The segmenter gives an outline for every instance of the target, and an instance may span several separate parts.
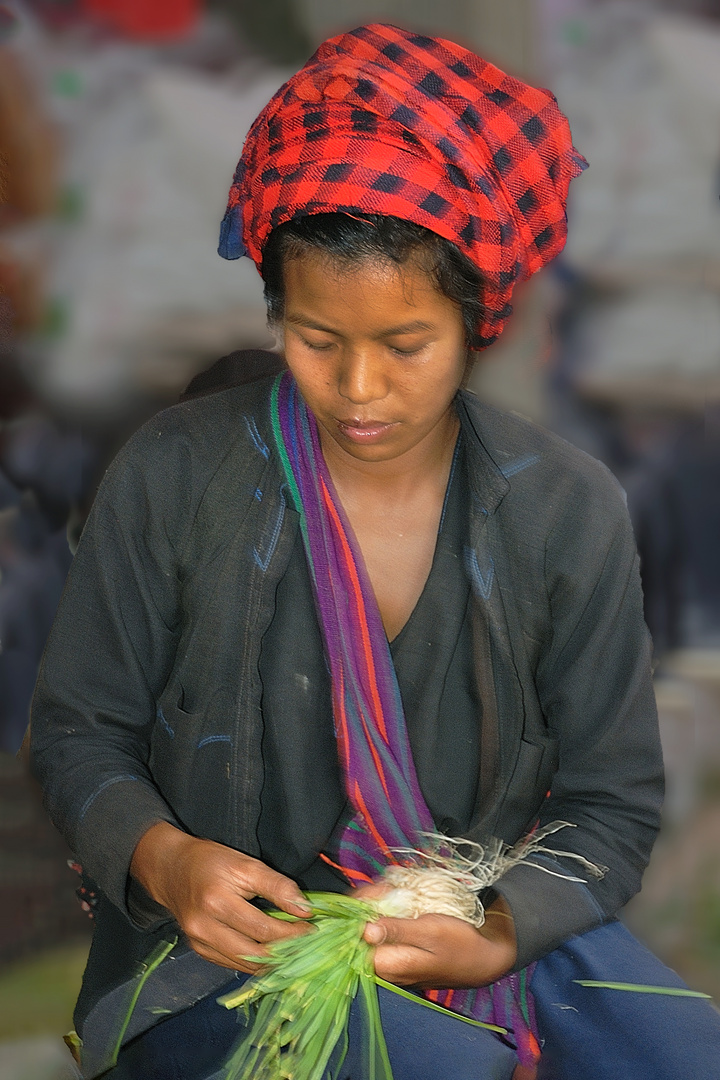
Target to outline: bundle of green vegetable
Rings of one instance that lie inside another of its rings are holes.
[[[314,933],[275,942],[262,960],[265,970],[247,981],[243,987],[219,1000],[228,1008],[242,1008],[248,1018],[255,1009],[250,1029],[226,1065],[226,1080],[322,1080],[328,1068],[336,1076],[347,1049],[347,1034],[350,1005],[359,992],[363,1004],[366,1066],[363,1074],[370,1080],[392,1080],[392,1072],[383,1035],[377,995],[377,984],[443,1012],[447,1011],[375,976],[371,948],[363,939],[364,925],[382,916],[412,919],[428,913],[452,915],[480,928],[486,918],[479,894],[515,864],[537,853],[565,854],[580,861],[594,875],[602,872],[574,853],[550,852],[541,841],[569,823],[556,822],[511,847],[498,840],[486,847],[435,835],[427,837],[427,849],[400,851],[408,865],[388,867],[382,881],[393,887],[381,898],[370,901],[332,893],[307,893]],[[498,1028],[451,1013],[458,1020],[505,1033]],[[289,921],[293,916],[274,911],[275,916]],[[556,872],[544,866],[533,864],[547,873]]]
[[[365,923],[378,917],[375,906],[342,894],[308,893],[314,933],[283,940],[272,944],[266,972],[250,979],[243,987],[219,1000],[228,1008],[242,1007],[248,1016],[251,1004],[257,1007],[251,1030],[227,1064],[227,1080],[321,1080],[337,1046],[337,1068],[345,1056],[349,1010],[356,993],[361,992],[366,1014],[368,1077],[377,1080],[393,1080],[381,1026],[372,959],[372,949],[362,938]],[[273,913],[278,917],[289,918],[281,913]]]

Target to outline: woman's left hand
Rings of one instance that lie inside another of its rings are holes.
[[[501,897],[486,909],[486,922],[480,929],[452,916],[428,914],[414,919],[382,918],[366,925],[364,939],[375,947],[374,962],[376,974],[384,980],[403,986],[415,986],[419,988],[467,988],[488,985],[508,973],[515,965],[517,953],[514,925],[509,908]],[[375,888],[357,890],[368,898]]]

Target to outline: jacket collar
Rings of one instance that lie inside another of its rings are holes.
[[[488,515],[493,514],[508,491],[510,486],[501,469],[484,444],[482,436],[482,413],[484,406],[472,392],[465,390],[460,390],[456,398],[456,406],[464,436],[469,470],[470,487],[475,500],[483,512]],[[271,425],[264,410],[259,410],[257,417],[258,425],[265,438],[274,449],[274,444]]]
[[[495,511],[511,487],[500,468],[487,449],[482,438],[482,406],[473,393],[462,389],[456,397],[456,405],[468,457],[470,487],[474,497],[485,514],[490,515]]]

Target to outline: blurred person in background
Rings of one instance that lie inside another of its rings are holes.
[[[39,663],[71,561],[66,524],[87,490],[92,454],[85,440],[75,431],[64,431],[48,418],[32,412],[7,422],[0,431],[0,497],[5,505],[0,512],[0,750],[17,753],[28,725],[30,702]]]
[[[18,500],[17,504],[0,512],[0,673],[0,750],[15,754],[21,745],[28,723],[30,702],[40,659],[62,589],[64,575],[47,542],[47,531],[41,516],[32,502]]]
[[[554,329],[555,344],[547,385],[547,425],[609,466],[625,489],[639,547],[646,613],[657,661],[672,663],[676,650],[713,650],[720,641],[717,563],[709,554],[716,541],[717,454],[712,415],[720,395],[720,218],[717,183],[720,148],[720,32],[718,3],[588,3],[583,0],[551,0],[541,8],[551,16],[554,65],[546,69],[552,88],[567,102],[571,123],[592,161],[598,165],[574,194],[569,246],[551,273],[565,295]]]

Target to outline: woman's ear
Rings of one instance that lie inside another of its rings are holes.
[[[271,351],[284,357],[285,348],[284,329],[281,323],[275,322],[268,320],[268,328],[274,340]]]
[[[461,389],[466,389],[476,363],[479,357],[479,352],[468,347],[466,349],[465,365],[461,385]]]

